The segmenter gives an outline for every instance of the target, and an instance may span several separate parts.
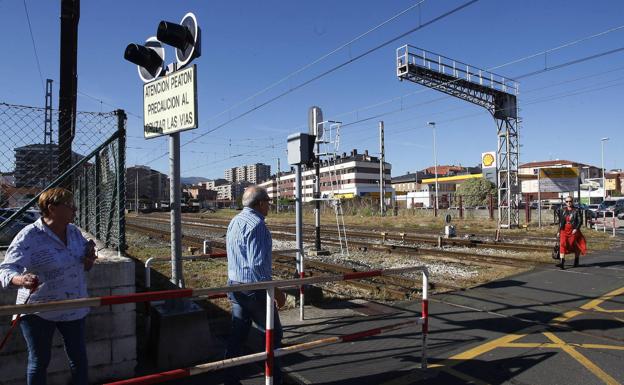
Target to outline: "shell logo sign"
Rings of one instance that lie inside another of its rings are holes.
[[[493,152],[488,152],[482,153],[482,168],[487,168],[496,167],[496,153],[492,151]]]

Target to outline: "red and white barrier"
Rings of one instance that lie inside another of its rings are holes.
[[[339,275],[320,276],[280,281],[270,281],[215,288],[183,289],[98,297],[31,304],[0,306],[0,315],[27,314],[55,310],[103,306],[170,299],[199,297],[220,298],[227,292],[261,290],[267,290],[266,328],[265,341],[266,348],[264,352],[198,365],[193,367],[169,371],[111,383],[108,385],[133,384],[153,384],[215,370],[265,360],[265,383],[269,385],[273,384],[273,362],[275,357],[336,343],[347,342],[412,325],[422,325],[422,353],[421,367],[426,370],[427,364],[426,358],[428,325],[428,270],[424,267],[412,267],[348,273]],[[414,320],[372,329],[339,337],[332,337],[274,350],[273,341],[274,311],[274,288],[279,287],[301,287],[307,284],[321,283],[368,278],[378,276],[409,272],[422,271],[422,316]]]
[[[602,214],[603,214],[602,221],[599,222],[598,219],[594,220],[593,225],[594,223],[594,229],[599,232],[599,225],[602,226],[603,232],[605,232],[606,234],[607,228],[607,224],[610,223],[612,232],[612,237],[616,237],[616,230],[619,226],[618,225],[618,221],[614,212],[611,212],[612,215],[609,217],[606,216],[607,211],[603,211]]]

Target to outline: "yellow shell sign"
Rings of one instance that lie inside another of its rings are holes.
[[[486,153],[482,153],[482,166],[483,168],[496,167],[496,161],[495,152],[484,152]]]

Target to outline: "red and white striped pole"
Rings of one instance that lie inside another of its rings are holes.
[[[423,270],[422,275],[422,316],[423,320],[422,327],[422,357],[421,368],[426,370],[427,366],[427,353],[426,355],[427,347],[428,321],[428,275],[426,270]]]
[[[265,334],[265,351],[266,355],[265,366],[265,385],[273,385],[274,352],[274,347],[273,343],[274,339],[274,304],[274,287],[270,287],[266,289],[267,296],[266,297],[266,311]]]
[[[299,286],[300,302],[300,320],[303,321],[304,319],[304,315],[305,293],[305,287],[303,284]],[[304,279],[305,277],[304,266],[304,262],[303,251],[301,254],[299,275],[300,279]]]

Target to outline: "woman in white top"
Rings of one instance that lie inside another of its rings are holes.
[[[87,297],[86,272],[91,269],[96,258],[94,242],[85,240],[78,228],[72,224],[76,209],[71,191],[61,188],[53,188],[41,194],[38,204],[42,217],[19,232],[10,245],[4,260],[0,265],[0,284],[4,287],[19,287],[16,304],[37,303]],[[56,328],[62,334],[74,384],[88,384],[88,368],[85,337],[85,320],[89,308],[52,311],[25,315],[21,319],[20,326],[28,347],[27,385],[45,385],[48,364],[50,360],[52,340]]]

